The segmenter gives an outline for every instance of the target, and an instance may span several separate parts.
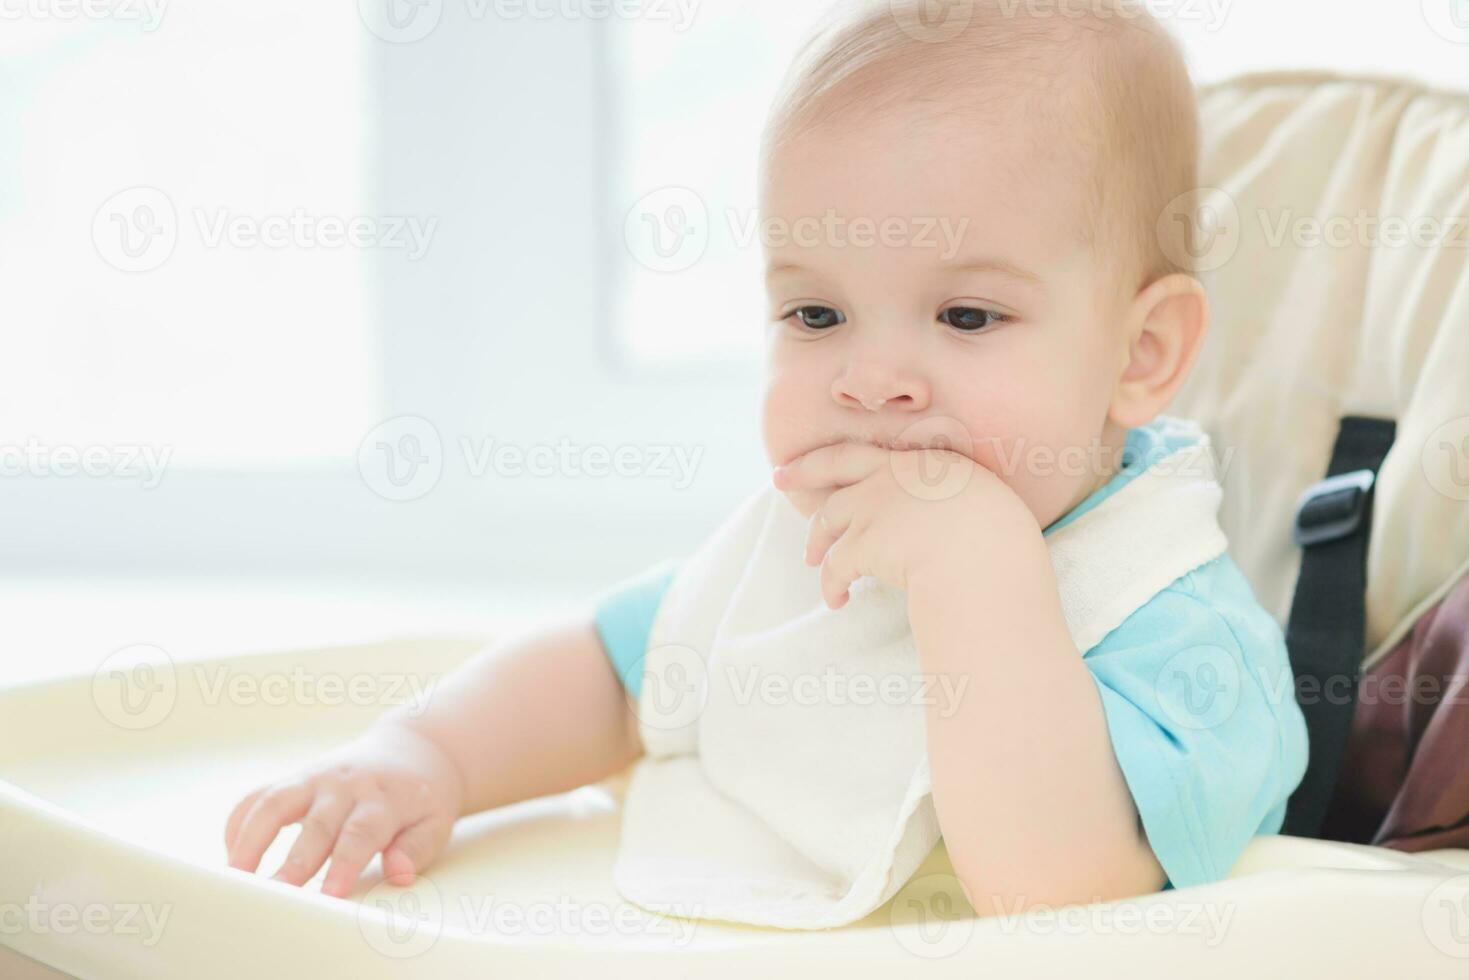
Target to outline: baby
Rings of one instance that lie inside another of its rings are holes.
[[[1269,693],[1289,671],[1282,634],[1226,553],[1197,566],[1143,602],[1095,645],[1080,651],[1068,631],[1046,539],[1118,492],[1150,466],[1198,441],[1198,429],[1160,416],[1193,367],[1209,325],[1205,292],[1188,267],[1187,208],[1197,185],[1197,111],[1187,69],[1170,35],[1127,0],[1056,4],[1001,0],[949,4],[944,21],[925,19],[923,2],[846,3],[799,55],[769,117],[760,160],[760,207],[767,228],[849,221],[850,236],[767,236],[768,354],[762,430],[774,485],[809,522],[805,561],[819,568],[825,604],[840,609],[854,580],[867,575],[901,591],[924,671],[972,677],[963,700],[925,717],[933,802],[956,876],[975,908],[1112,899],[1222,878],[1253,835],[1276,832],[1306,763],[1305,726],[1293,699]],[[284,825],[303,826],[276,878],[302,885],[330,859],[322,891],[344,897],[377,852],[388,880],[407,883],[435,860],[459,816],[595,782],[626,768],[643,753],[636,707],[650,626],[678,566],[665,562],[600,594],[586,615],[501,640],[438,685],[429,705],[396,710],[307,770],[247,795],[227,819],[229,864],[252,872]],[[1181,653],[1215,650],[1235,678],[1227,711],[1193,725],[1158,693]],[[956,250],[937,250],[934,221],[962,230]],[[939,470],[957,491],[923,493]],[[858,243],[859,218],[875,233]]]

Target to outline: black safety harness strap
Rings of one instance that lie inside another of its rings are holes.
[[[1309,741],[1309,762],[1304,778],[1288,802],[1282,834],[1310,837],[1318,835],[1337,784],[1355,708],[1365,649],[1366,613],[1366,559],[1371,527],[1373,490],[1378,470],[1394,441],[1396,424],[1391,420],[1352,416],[1343,418],[1325,479],[1310,488],[1298,499],[1292,538],[1304,549],[1285,636],[1294,677],[1296,697],[1305,717]]]

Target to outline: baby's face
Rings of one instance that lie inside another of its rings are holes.
[[[1103,483],[1115,468],[1122,430],[1106,422],[1109,404],[1127,359],[1120,321],[1125,305],[1099,302],[1101,267],[1076,233],[1083,201],[1081,179],[1025,130],[1024,120],[954,118],[917,122],[891,113],[881,121],[804,132],[773,156],[760,198],[767,264],[768,332],[762,439],[773,466],[820,446],[847,441],[953,448],[993,471],[1022,498],[1044,528]]]

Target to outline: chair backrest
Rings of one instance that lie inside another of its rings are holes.
[[[1168,412],[1196,418],[1214,440],[1225,487],[1222,519],[1235,556],[1265,606],[1285,623],[1301,557],[1290,535],[1297,495],[1324,476],[1340,419],[1350,414],[1396,418],[1397,439],[1378,476],[1368,564],[1367,645],[1370,663],[1469,568],[1469,93],[1441,92],[1402,80],[1297,72],[1243,76],[1201,88],[1203,208],[1198,208],[1190,248],[1208,290],[1213,316],[1211,334],[1194,372]]]

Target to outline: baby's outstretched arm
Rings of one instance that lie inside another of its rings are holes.
[[[304,827],[276,878],[295,884],[305,883],[331,858],[322,892],[339,896],[349,894],[372,855],[382,851],[384,874],[397,882],[406,880],[433,862],[460,816],[538,796],[569,790],[618,772],[642,753],[635,717],[589,615],[539,626],[493,643],[429,690],[428,704],[401,705],[380,717],[361,735],[297,773],[249,793],[230,813],[226,829],[227,860],[234,867],[253,872],[282,827],[299,821]]]

